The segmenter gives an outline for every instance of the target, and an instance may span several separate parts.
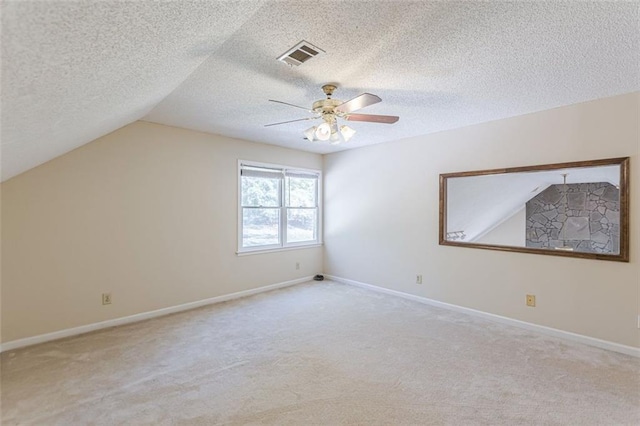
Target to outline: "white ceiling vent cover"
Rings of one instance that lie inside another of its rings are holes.
[[[303,40],[276,59],[292,66],[298,66],[310,59],[320,54],[326,53],[323,50]]]

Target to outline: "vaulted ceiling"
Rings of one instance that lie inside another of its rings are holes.
[[[320,153],[325,153],[405,138],[590,100],[640,90],[640,2],[478,2],[404,1],[242,1],[120,2],[110,1],[44,2],[8,0],[2,2],[2,130],[2,177],[3,181],[139,119]],[[397,124],[350,123],[357,133],[349,143],[338,145],[303,140],[302,131],[310,126],[310,120],[270,127],[265,124],[309,117],[306,111],[267,101],[273,99],[307,107],[324,96],[320,88],[327,82],[338,83],[334,98],[347,100],[365,91],[380,96],[383,101],[361,112],[401,116]],[[327,52],[295,68],[275,59],[303,39]]]

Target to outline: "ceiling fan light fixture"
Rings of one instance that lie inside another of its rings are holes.
[[[331,136],[331,129],[329,124],[325,122],[321,124],[317,127],[315,131],[315,135],[318,140],[324,141],[328,140]]]
[[[312,141],[314,140],[314,136],[317,129],[317,127],[316,126],[312,126],[312,127],[304,131],[303,133],[306,139],[310,140],[308,141]]]
[[[345,142],[349,141],[351,138],[356,132],[355,130],[346,125],[342,125],[340,128],[340,132]]]

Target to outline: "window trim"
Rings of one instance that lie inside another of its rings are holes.
[[[323,185],[322,170],[246,160],[238,159],[237,166],[237,224],[236,228],[237,236],[237,255],[256,254],[305,248],[321,246],[323,243]],[[279,233],[279,243],[252,247],[243,247],[243,217],[242,194],[242,165],[252,167],[277,169],[282,171],[281,199]],[[287,205],[285,195],[286,188],[285,181],[287,171],[292,172],[299,172],[313,174],[317,174],[317,227],[316,240],[309,241],[286,243],[287,212],[289,207]]]

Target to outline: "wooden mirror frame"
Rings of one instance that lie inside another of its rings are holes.
[[[629,157],[550,164],[546,165],[528,166],[486,170],[440,174],[439,183],[439,244],[442,245],[525,253],[615,261],[629,262],[629,220],[630,216],[629,189]],[[522,247],[446,240],[447,229],[446,225],[447,213],[447,179],[453,178],[499,174],[540,171],[573,168],[605,166],[620,165],[620,182],[619,187],[620,201],[620,245],[618,254],[612,254],[556,250],[543,248]]]

